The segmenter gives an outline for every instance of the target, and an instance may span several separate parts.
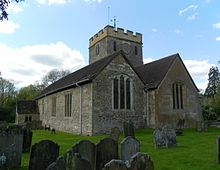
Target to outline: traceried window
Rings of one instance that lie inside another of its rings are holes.
[[[52,116],[56,116],[56,97],[53,97],[52,100]]]
[[[71,117],[72,105],[72,93],[69,93],[65,95],[65,117]]]
[[[179,83],[176,83],[172,84],[172,91],[173,97],[172,95],[173,101],[173,109],[183,109],[183,84]]]
[[[121,75],[120,76],[114,77],[113,82],[113,108],[116,109],[131,109],[131,80],[127,76]]]

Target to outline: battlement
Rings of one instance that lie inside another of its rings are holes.
[[[115,37],[117,38],[126,40],[135,42],[140,43],[142,43],[142,34],[138,33],[135,33],[135,34],[131,31],[129,30],[125,31],[124,29],[120,28],[115,29],[113,26],[108,25],[103,29],[99,31],[99,32],[89,39],[89,48],[91,47],[102,39],[106,37],[107,36]]]

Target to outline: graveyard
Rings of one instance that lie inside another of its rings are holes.
[[[176,137],[177,145],[176,147],[166,148],[162,148],[156,149],[154,145],[153,136],[154,129],[141,129],[135,130],[135,137],[140,143],[140,152],[146,153],[150,156],[154,163],[154,169],[158,170],[167,169],[175,170],[178,169],[200,169],[198,170],[205,169],[203,170],[210,169],[214,170],[220,168],[220,166],[216,161],[216,139],[219,135],[220,129],[216,128],[209,127],[207,132],[198,132],[194,129],[184,129],[183,135]],[[53,135],[50,131],[40,130],[33,130],[32,145],[39,142],[43,140],[50,140],[59,145],[59,155],[63,155],[77,143],[78,143],[82,140],[88,140],[96,144],[105,138],[110,136],[109,135],[105,135],[85,136],[75,135],[68,133],[61,132],[57,132]],[[30,153],[23,153],[22,158],[21,168],[18,170],[27,170],[28,168]],[[119,154],[120,156],[120,143],[124,140],[124,135],[125,134],[121,133],[119,139],[118,144],[119,142],[118,148]]]

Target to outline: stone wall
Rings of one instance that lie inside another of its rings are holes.
[[[116,126],[122,130],[123,122],[127,120],[131,120],[136,128],[145,127],[143,117],[144,113],[144,106],[143,95],[144,97],[143,88],[143,84],[137,75],[130,66],[120,54],[97,76],[93,82],[93,134],[102,133],[106,133],[110,132],[110,129]],[[114,76],[118,75],[124,75],[128,76],[131,80],[132,84],[132,88],[131,92],[133,95],[132,100],[132,106],[130,110],[124,109],[113,109],[112,99],[113,81]]]
[[[89,83],[79,87],[75,87],[61,92],[50,95],[39,100],[38,101],[39,104],[40,118],[42,121],[43,126],[46,125],[56,129],[57,130],[64,131],[72,133],[81,134],[81,130],[83,135],[91,135],[92,133],[92,100],[92,85],[93,84]],[[71,117],[65,117],[65,94],[67,94],[68,93],[72,93],[72,112]],[[53,98],[56,97],[56,114],[52,116],[52,98]],[[80,102],[80,94],[82,91],[82,110],[80,110],[81,105]],[[82,111],[82,116],[80,116],[80,111]],[[82,121],[82,125],[81,124]]]
[[[201,108],[198,93],[196,89],[186,71],[184,67],[179,59],[176,59],[174,62],[167,75],[160,85],[158,90],[155,91],[156,101],[155,114],[156,112],[156,127],[160,127],[167,123],[172,125],[175,127],[179,119],[185,119],[185,127],[196,127],[196,122],[199,121],[203,120],[201,112]],[[183,109],[173,109],[172,87],[172,84],[176,82],[181,82],[183,85]]]
[[[38,121],[40,120],[39,114],[16,114],[16,119],[15,123],[20,124],[27,122]]]

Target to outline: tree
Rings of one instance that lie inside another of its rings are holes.
[[[53,83],[63,77],[71,73],[70,72],[69,70],[62,70],[54,69],[50,71],[42,78],[42,82],[44,86],[45,84],[45,87]]]
[[[25,1],[23,0],[0,0],[0,11],[1,9],[0,13],[1,11],[0,16],[0,21],[3,21],[4,19],[8,19],[8,16],[7,9],[10,3],[14,1],[18,3],[18,2]]]
[[[26,86],[28,87],[24,87],[20,89],[17,95],[17,100],[34,100],[40,93],[43,89],[44,87],[39,84],[35,83],[37,84]]]
[[[207,96],[214,97],[215,94],[216,96],[217,91],[217,87],[220,81],[220,74],[218,68],[219,67],[211,67],[209,71],[208,77],[209,75],[208,82],[209,80],[208,85],[205,91],[205,95]]]

